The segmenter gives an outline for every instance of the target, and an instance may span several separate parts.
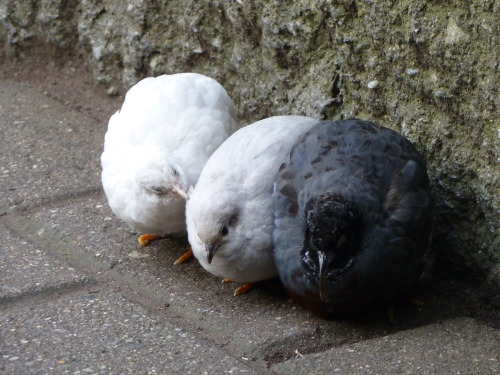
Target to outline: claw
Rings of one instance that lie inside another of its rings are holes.
[[[145,246],[149,245],[150,242],[154,240],[161,239],[162,237],[157,235],[151,234],[144,234],[138,237],[138,241],[141,246]]]
[[[175,264],[180,264],[185,262],[188,260],[193,257],[193,252],[191,248],[190,249],[178,258],[174,263]]]
[[[241,287],[236,288],[234,292],[234,296],[240,295],[247,292],[248,291],[253,288],[254,283],[245,283],[240,286]]]
[[[234,290],[234,296],[237,296],[246,292],[253,288],[254,284],[255,283],[244,283]],[[221,283],[231,283],[234,281],[228,278],[223,278],[225,279],[222,279]]]

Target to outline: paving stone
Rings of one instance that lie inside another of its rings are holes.
[[[21,296],[32,295],[42,291],[57,290],[78,286],[90,280],[81,273],[47,254],[45,251],[34,246],[25,240],[19,237],[0,224],[0,237],[2,240],[0,243],[0,303],[17,298]]]
[[[462,318],[429,325],[383,337],[340,347],[333,348],[329,351],[307,355],[297,354],[297,358],[272,367],[273,372],[280,374],[314,375],[331,374],[454,374],[491,374],[500,373],[500,332],[488,326],[479,323],[472,319]]]
[[[71,110],[45,95],[37,93],[30,87],[11,80],[0,78],[0,119],[0,139],[4,140],[0,152],[0,211],[4,212],[15,206],[39,202],[46,198],[62,195],[72,194],[89,189],[97,189],[100,185],[100,156],[106,124],[99,124],[77,112]]]
[[[0,373],[8,374],[157,374],[259,374],[251,366],[251,361],[231,357],[222,350],[177,326],[161,320],[140,305],[129,302],[120,295],[112,293],[90,294],[67,296],[32,307],[6,311],[0,317]]]
[[[235,284],[221,284],[219,279],[205,272],[195,259],[182,265],[173,265],[174,260],[183,253],[187,244],[185,237],[169,238],[144,247],[137,244],[137,236],[112,214],[103,195],[94,195],[60,205],[45,206],[17,219],[19,228],[46,242],[48,246],[65,246],[72,249],[69,255],[102,265],[101,269],[132,288],[147,294],[160,305],[168,305],[167,309],[174,315],[179,316],[195,325],[205,333],[221,344],[228,344],[234,352],[247,357],[262,359],[271,362],[288,358],[294,355],[295,350],[313,352],[342,344],[380,336],[421,325],[440,317],[433,314],[443,307],[437,304],[426,316],[421,314],[422,307],[411,306],[404,311],[397,311],[396,322],[390,325],[384,311],[367,320],[341,321],[326,321],[318,319],[288,301],[288,296],[278,289],[270,289],[270,284],[266,283],[244,295],[236,297],[232,295]]]
[[[21,303],[0,304],[0,373],[28,374],[33,373],[101,373],[106,374],[139,373],[219,374],[228,373],[266,373],[266,365],[270,364],[274,373],[380,373],[447,373],[491,373],[498,370],[498,357],[490,355],[498,346],[498,332],[469,319],[447,320],[472,314],[477,307],[464,308],[462,288],[454,294],[439,284],[432,284],[423,306],[397,307],[392,325],[382,311],[372,317],[329,322],[317,319],[291,303],[276,283],[262,283],[244,296],[232,297],[233,284],[224,284],[203,270],[195,260],[176,267],[172,263],[188,247],[185,236],[174,236],[142,248],[137,243],[137,235],[112,214],[100,189],[100,156],[105,127],[51,99],[15,82],[0,78],[0,136],[5,139],[0,154],[0,234],[3,240],[0,249],[0,281],[4,298],[26,297]],[[96,284],[91,293],[77,288],[61,296],[42,291],[78,284],[84,276],[70,267],[89,275]],[[469,359],[464,348],[473,346]],[[27,208],[13,211],[12,206]],[[471,367],[467,359],[479,366]]]

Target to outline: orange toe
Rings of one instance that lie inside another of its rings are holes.
[[[234,290],[234,296],[236,296],[245,293],[254,287],[254,283],[245,283],[243,284]],[[225,283],[232,283],[233,281],[234,280],[227,278],[225,278],[220,282]]]
[[[151,234],[144,234],[138,237],[138,241],[141,246],[147,246],[151,241],[156,240],[161,238],[162,237],[157,235]]]
[[[189,250],[179,257],[174,263],[174,264],[178,264],[183,263],[192,258],[193,257],[193,253],[192,249],[189,249]]]
[[[234,292],[234,296],[240,295],[247,292],[248,291],[253,288],[254,284],[252,283],[245,283],[240,286],[241,287],[236,288]]]

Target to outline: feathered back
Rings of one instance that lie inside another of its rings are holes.
[[[131,88],[127,93],[122,108],[110,118],[104,144],[104,151],[101,157],[102,169],[102,181],[110,206],[117,215],[137,229],[143,231],[149,229],[161,234],[184,227],[184,202],[168,203],[165,198],[160,201],[153,196],[143,195],[139,180],[145,176],[155,180],[157,185],[165,185],[178,176],[178,183],[186,190],[195,185],[206,162],[212,154],[237,128],[236,114],[234,106],[225,89],[213,79],[196,73],[181,73],[144,79]]]
[[[276,276],[272,253],[272,232],[273,224],[271,195],[274,181],[279,165],[295,142],[317,121],[311,118],[299,116],[278,116],[265,119],[240,129],[224,142],[208,161],[188,202],[186,208],[188,235],[194,254],[208,271],[220,276],[243,282],[252,282]],[[238,212],[237,224],[231,228],[210,265],[207,260],[204,242],[217,237],[220,227],[233,212]]]
[[[361,240],[361,250],[352,263],[352,269],[330,285],[332,307],[339,309],[369,304],[377,299],[384,301],[401,294],[416,282],[422,269],[424,256],[428,248],[431,221],[432,201],[424,160],[407,139],[396,132],[367,121],[346,120],[319,123],[294,147],[277,176],[273,195],[275,220],[274,242],[277,267],[283,281],[291,292],[311,300],[318,299],[313,283],[309,279],[296,276],[303,273],[303,259],[308,246],[303,242],[306,228],[305,212],[306,204],[313,198],[325,192],[338,194],[355,207],[360,216],[361,223],[358,235]]]

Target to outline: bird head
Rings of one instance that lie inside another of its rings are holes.
[[[360,240],[358,215],[354,206],[341,195],[327,192],[310,199],[306,205],[306,250],[304,254],[304,261],[318,282],[320,299],[325,302],[329,302],[328,285],[329,281],[336,278],[348,269],[359,249]]]
[[[233,245],[238,246],[240,215],[241,211],[237,200],[229,200],[222,202],[188,202],[187,213],[188,233],[190,242],[195,253],[202,263],[206,262],[199,258],[206,256],[206,260],[210,265],[215,254],[223,250],[232,249]],[[204,197],[195,196],[195,199]],[[204,249],[205,253],[202,256]]]
[[[187,201],[188,197],[187,191],[188,187],[187,179],[183,170],[179,166],[172,162],[167,160],[152,159],[146,164],[139,167],[137,171],[137,179],[140,190],[144,193],[147,198],[153,200],[172,200],[181,198]]]

